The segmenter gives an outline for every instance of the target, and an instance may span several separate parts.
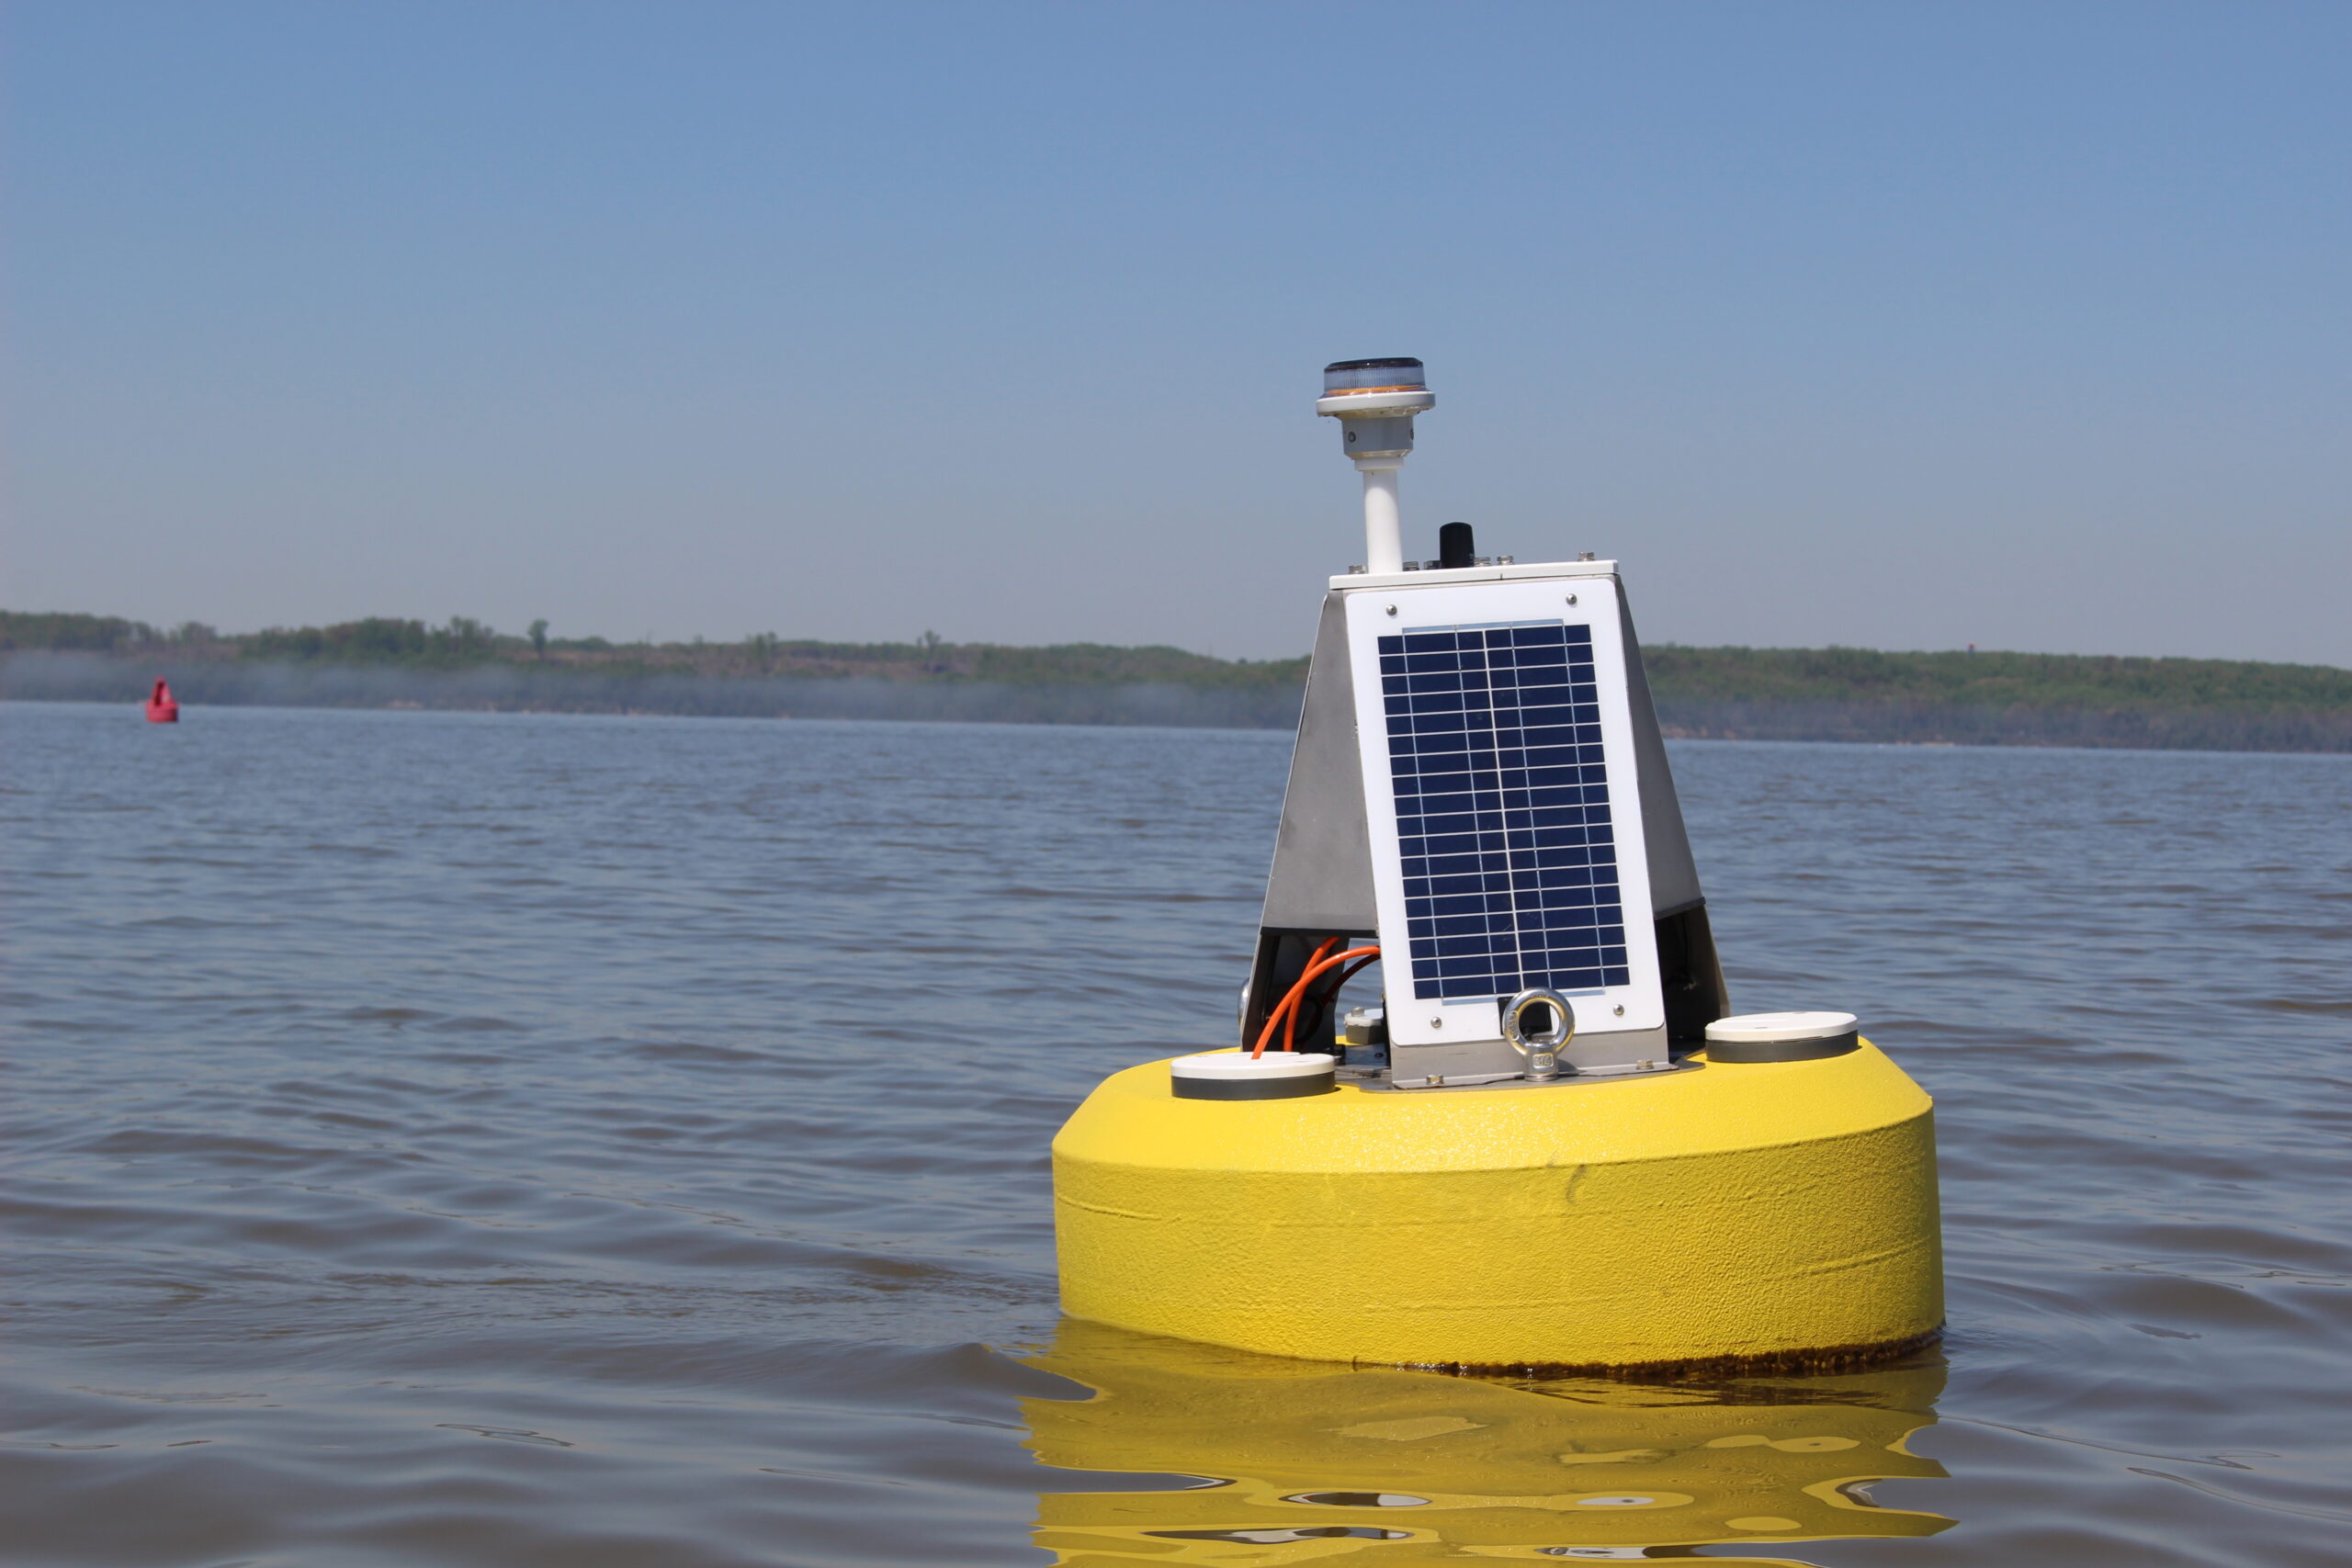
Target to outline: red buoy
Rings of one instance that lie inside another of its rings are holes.
[[[177,723],[179,718],[179,706],[171,693],[166,681],[159,678],[154,683],[153,689],[145,705],[145,717],[149,723]]]

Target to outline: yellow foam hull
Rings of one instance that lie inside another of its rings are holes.
[[[1052,1145],[1063,1307],[1069,1314],[1132,1329],[1290,1357],[1402,1365],[1630,1367],[1701,1361],[1794,1359],[1917,1341],[1942,1322],[1941,1260],[1930,1100],[1867,1041],[1857,1052],[1815,1062],[1735,1065],[1535,1089],[1371,1094],[1351,1086],[1312,1098],[1250,1102],[1174,1099],[1164,1061],[1114,1074],[1075,1111]]]

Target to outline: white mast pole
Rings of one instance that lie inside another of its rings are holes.
[[[1375,574],[1393,574],[1402,571],[1401,525],[1397,488],[1399,459],[1390,459],[1374,468],[1370,462],[1358,462],[1363,473],[1366,570]]]

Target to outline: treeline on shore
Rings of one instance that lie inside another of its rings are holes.
[[[117,617],[0,612],[0,697],[128,702],[160,675],[189,704],[424,707],[455,709],[1271,728],[1295,724],[1306,660],[1226,660],[1166,647],[955,645],[929,634],[910,643],[839,644],[757,634],[736,642],[616,644],[602,638],[551,638],[543,621],[517,637],[460,616],[440,626],[389,618],[230,636],[194,622],[166,630]],[[1909,653],[1849,649],[1766,649],[1649,645],[1644,658],[1662,723],[1672,736],[1730,739],[2352,752],[2352,671],[2331,667],[2209,660],[2112,658],[2001,652]]]
[[[273,663],[316,670],[367,669],[439,672],[506,669],[521,674],[588,674],[635,681],[653,677],[904,681],[1027,684],[1168,683],[1204,689],[1294,691],[1303,682],[1307,660],[1228,660],[1171,648],[1076,644],[1033,647],[950,643],[929,632],[910,643],[846,644],[755,633],[735,642],[615,643],[601,637],[554,638],[542,620],[517,637],[461,615],[437,626],[420,620],[374,617],[342,624],[225,634],[195,621],[167,630],[121,617],[0,611],[0,655],[21,650],[92,653],[192,665]]]

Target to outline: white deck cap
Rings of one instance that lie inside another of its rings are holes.
[[[1711,1043],[1760,1044],[1790,1043],[1838,1037],[1858,1031],[1859,1019],[1851,1013],[1833,1011],[1791,1011],[1742,1015],[1717,1020],[1706,1026],[1705,1036]]]
[[[1335,1058],[1329,1054],[1281,1052],[1271,1050],[1254,1061],[1247,1053],[1231,1051],[1193,1055],[1173,1059],[1169,1065],[1173,1077],[1229,1081],[1253,1081],[1328,1075],[1334,1070]]]

